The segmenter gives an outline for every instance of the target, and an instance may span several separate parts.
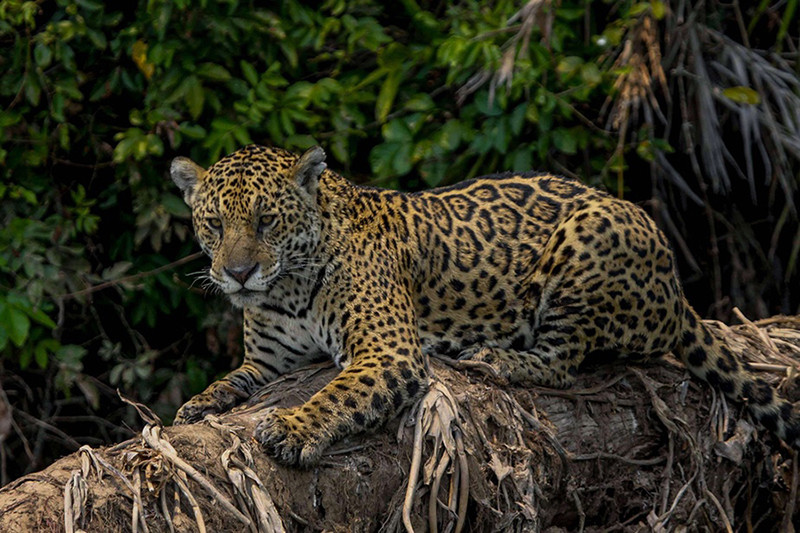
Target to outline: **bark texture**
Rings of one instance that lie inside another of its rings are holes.
[[[377,531],[590,531],[693,530],[791,531],[798,520],[798,456],[745,417],[741,406],[729,403],[705,384],[692,379],[680,365],[668,357],[645,365],[620,362],[585,368],[575,389],[563,391],[509,387],[497,383],[474,367],[433,359],[431,390],[416,407],[374,434],[357,436],[335,446],[317,467],[307,470],[286,469],[265,456],[251,437],[262,411],[274,405],[297,405],[335,376],[333,367],[312,367],[278,380],[242,408],[195,425],[162,428],[144,406],[139,409],[147,423],[140,437],[106,448],[84,448],[40,472],[20,478],[0,490],[0,531]],[[792,401],[800,399],[796,368],[800,365],[800,317],[779,317],[730,328],[714,322],[737,351]]]

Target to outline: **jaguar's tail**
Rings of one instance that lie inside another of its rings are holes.
[[[740,360],[728,346],[724,339],[717,336],[700,318],[684,298],[684,312],[682,333],[675,351],[692,374],[719,388],[728,398],[738,402],[745,402],[755,419],[795,449],[800,449],[800,412],[789,402],[779,396],[772,386],[762,379],[754,376],[748,371],[747,364]]]

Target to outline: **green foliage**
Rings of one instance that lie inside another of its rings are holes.
[[[275,144],[298,152],[320,142],[330,154],[331,165],[359,181],[412,190],[447,184],[478,175],[509,170],[547,169],[646,198],[655,188],[650,178],[664,161],[684,172],[696,166],[687,162],[682,127],[656,127],[653,120],[630,113],[620,123],[625,91],[620,80],[633,80],[635,63],[618,61],[645,21],[667,32],[674,16],[667,1],[565,1],[536,4],[521,2],[464,0],[457,2],[350,0],[256,3],[233,0],[105,2],[94,0],[0,1],[0,110],[0,366],[50,397],[80,396],[90,408],[104,414],[101,397],[114,397],[110,384],[153,404],[168,418],[181,400],[230,367],[240,351],[236,315],[183,280],[205,262],[171,263],[194,252],[188,210],[165,175],[171,157],[185,154],[205,166],[247,143]],[[782,13],[765,1],[752,8],[749,38],[757,39],[759,20],[781,20],[778,38],[763,45],[776,48],[795,31],[789,23],[797,3],[791,0]],[[755,109],[772,100],[744,81],[719,88],[715,94],[727,105]],[[787,285],[794,280],[798,244],[783,253],[779,245],[762,254],[785,272]],[[768,211],[780,214],[782,233],[769,242],[793,242],[796,212],[781,204]],[[696,193],[685,183],[667,181],[665,196]],[[45,421],[56,411],[46,403],[27,407]],[[653,83],[643,101],[669,100]],[[721,32],[740,27],[714,15]]]

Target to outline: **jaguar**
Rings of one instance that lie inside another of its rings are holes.
[[[800,414],[765,381],[751,374],[747,365],[698,315],[683,295],[671,247],[652,219],[638,206],[572,180],[545,174],[509,173],[486,176],[427,191],[407,193],[355,185],[327,168],[325,150],[315,146],[300,156],[279,148],[249,145],[205,169],[185,157],[174,159],[169,172],[191,210],[197,240],[211,262],[208,278],[243,314],[245,354],[242,365],[185,403],[176,414],[175,424],[198,422],[207,414],[227,411],[275,378],[323,358],[331,358],[341,372],[302,406],[268,409],[254,432],[267,453],[286,465],[312,466],[335,440],[382,425],[424,394],[429,382],[426,356],[437,354],[483,362],[506,383],[564,388],[573,384],[582,361],[600,351],[652,356],[674,352],[692,374],[746,405],[754,418],[794,448],[800,444]]]

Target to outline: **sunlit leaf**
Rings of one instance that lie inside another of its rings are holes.
[[[148,46],[143,40],[138,40],[133,43],[131,56],[134,62],[145,77],[149,80],[153,75],[155,68],[153,64],[148,62],[147,56]]]
[[[575,75],[580,67],[584,64],[584,60],[580,57],[574,56],[569,56],[562,59],[559,62],[556,68],[557,72],[564,77],[569,77]]]
[[[761,103],[761,98],[758,92],[749,87],[743,86],[738,86],[736,87],[730,87],[722,90],[722,94],[728,99],[737,103],[743,104],[756,105]]]
[[[668,8],[666,4],[661,0],[651,0],[651,10],[654,17],[658,20],[663,19],[667,12]]]

